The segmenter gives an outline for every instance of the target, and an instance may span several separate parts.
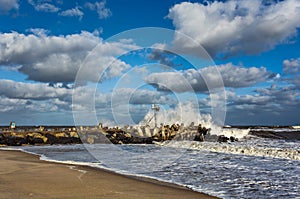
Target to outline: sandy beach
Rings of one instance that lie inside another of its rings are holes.
[[[168,199],[177,198],[196,199],[205,199],[216,198],[200,193],[196,192],[173,185],[165,183],[160,183],[153,180],[139,179],[134,179],[130,177],[119,175],[99,169],[81,166],[74,166],[43,161],[39,160],[38,156],[33,155],[18,151],[0,151],[0,199],[9,198],[73,198],[107,198],[111,199],[124,198],[132,199],[136,198],[149,199],[161,198]]]

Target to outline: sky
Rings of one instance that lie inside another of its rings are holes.
[[[150,1],[130,0],[126,1],[108,0],[73,1],[59,0],[0,0],[0,125],[7,125],[13,120],[19,125],[74,125],[103,123],[107,125],[136,124],[140,122],[151,108],[151,104],[158,104],[161,108],[161,113],[167,113],[182,107],[187,111],[196,111],[203,115],[209,115],[214,122],[226,125],[300,125],[300,119],[300,0],[258,0],[188,1],[174,0],[162,1],[154,0]]]

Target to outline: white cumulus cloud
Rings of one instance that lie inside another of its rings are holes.
[[[79,17],[79,20],[80,18],[81,20],[84,15],[84,13],[77,7],[63,11],[60,13],[59,14],[59,15],[69,17]]]
[[[89,32],[82,32],[79,34],[72,34],[64,36],[51,36],[43,34],[29,34],[27,35],[15,32],[10,33],[0,33],[0,65],[7,68],[11,67],[14,68],[17,66],[18,70],[28,76],[28,79],[43,82],[74,82],[77,72],[86,56],[90,55],[85,64],[88,70],[84,71],[84,81],[98,81],[101,74],[106,78],[120,75],[122,71],[130,67],[127,63],[115,58],[119,53],[136,48],[136,46],[127,42],[104,42],[99,36]],[[105,70],[105,74],[101,73]]]
[[[182,71],[173,72],[155,73],[149,75],[146,79],[146,83],[153,85],[159,89],[164,90],[170,90],[176,92],[190,92],[188,91],[204,92],[209,89],[213,89],[223,87],[237,88],[248,87],[260,82],[266,81],[274,75],[264,67],[259,67],[261,68],[253,67],[247,68],[233,65],[232,63],[222,65],[205,67],[198,70],[194,69],[190,69]]]
[[[32,5],[36,11],[43,12],[57,12],[61,9],[53,4],[51,4],[51,1],[44,0],[38,1],[32,0],[28,0],[28,3]]]
[[[168,17],[172,20],[176,30],[189,36],[204,47],[213,57],[221,57],[234,56],[241,53],[252,54],[257,54],[273,48],[277,45],[288,41],[297,34],[297,30],[300,26],[300,0],[289,0],[274,2],[265,5],[262,0],[245,0],[241,1],[235,0],[230,0],[223,2],[219,1],[209,2],[205,5],[200,3],[183,2],[172,7],[169,11]],[[180,34],[176,34],[174,41],[175,47],[184,49],[188,53],[194,54],[195,45],[183,39]]]
[[[16,82],[11,80],[7,80],[1,79],[0,82],[0,95],[3,96],[14,99],[26,99],[41,100],[45,100],[49,99],[58,98],[62,99],[66,97],[71,94],[71,90],[70,89],[62,88],[56,88],[52,87],[47,84],[43,83],[44,84],[40,83],[34,84],[36,83],[30,83]]]

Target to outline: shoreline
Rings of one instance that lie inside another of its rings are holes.
[[[194,191],[186,187],[153,179],[121,174],[111,171],[99,168],[95,168],[88,166],[76,165],[52,162],[43,160],[40,160],[40,156],[28,153],[18,150],[0,150],[0,190],[1,194],[0,199],[5,198],[94,198],[146,198],[164,198],[168,199],[175,198],[197,198],[210,199],[217,198],[206,194]]]

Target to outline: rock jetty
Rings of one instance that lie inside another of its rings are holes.
[[[53,132],[34,130],[27,131],[25,130],[26,131],[14,132],[16,131],[11,131],[1,132],[0,135],[0,145],[13,146],[29,145],[54,144],[75,144],[82,143],[77,132],[73,131],[57,131]]]
[[[150,126],[126,126],[121,128],[119,127],[111,127],[113,128],[104,127],[100,124],[97,126],[90,126],[75,128],[77,127],[70,127],[66,128],[60,127],[52,128],[54,127],[18,128],[13,129],[3,128],[0,132],[0,145],[9,146],[34,145],[52,144],[82,144],[80,143],[95,144],[109,143],[118,144],[152,144],[156,142],[161,142],[169,140],[176,140],[178,141],[183,140],[198,141],[202,142],[207,140],[212,141],[226,142],[229,141],[238,141],[234,138],[227,138],[223,136],[214,136],[209,134],[210,130],[200,125],[196,125],[193,123],[186,127],[182,124],[165,125],[161,124],[160,127],[150,128]]]

